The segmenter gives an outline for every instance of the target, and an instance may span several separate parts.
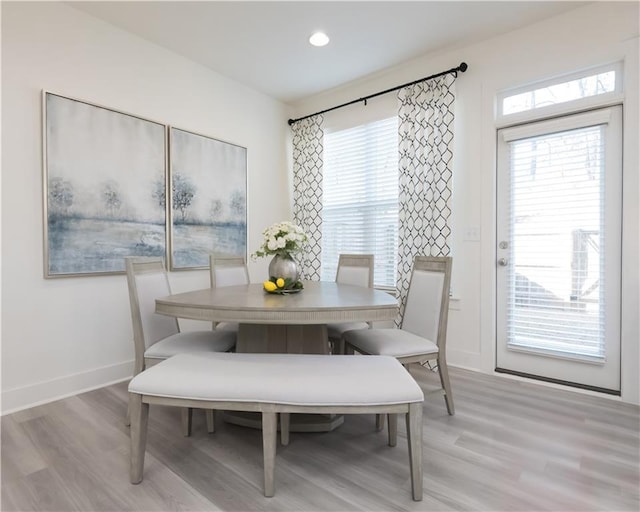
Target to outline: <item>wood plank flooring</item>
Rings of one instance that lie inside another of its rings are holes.
[[[278,446],[276,462],[276,496],[270,499],[262,496],[262,445],[259,431],[217,421],[217,433],[207,434],[203,411],[195,411],[193,437],[181,437],[179,409],[151,407],[144,481],[135,487],[128,480],[128,428],[124,426],[127,395],[125,382],[2,417],[1,511],[298,511],[425,511],[456,510],[502,511],[636,511],[640,510],[639,408],[607,399],[451,368],[456,415],[449,417],[441,395],[427,396],[424,411],[424,501],[412,502],[404,422],[399,422],[399,443],[394,449],[386,445],[386,432],[376,432],[374,416],[348,416],[342,426],[330,433],[292,433],[289,447]],[[438,375],[416,367],[411,372],[425,389],[436,383]]]

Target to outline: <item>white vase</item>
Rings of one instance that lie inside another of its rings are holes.
[[[269,265],[269,278],[282,278],[286,279],[289,278],[294,282],[299,280],[300,272],[297,262],[292,258],[291,254],[283,255],[276,254],[271,261]]]

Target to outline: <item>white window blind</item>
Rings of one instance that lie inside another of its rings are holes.
[[[324,143],[322,259],[322,280],[335,280],[339,254],[375,254],[374,286],[395,288],[397,255],[398,209],[398,139],[397,116],[343,130],[325,134]]]
[[[509,289],[507,304],[507,344],[511,347],[595,360],[605,360],[604,320],[604,251],[606,234],[604,228],[604,124],[532,136],[509,142],[511,177],[511,247]]]

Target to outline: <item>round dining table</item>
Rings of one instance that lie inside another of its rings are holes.
[[[398,309],[397,300],[391,294],[370,288],[323,281],[304,281],[304,288],[297,293],[274,294],[264,291],[261,284],[255,284],[210,288],[187,292],[156,299],[156,313],[180,318],[218,322],[239,323],[236,351],[242,352],[262,353],[266,352],[328,354],[327,323],[388,321],[395,319]]]
[[[399,304],[394,296],[381,290],[332,282],[305,281],[303,290],[297,293],[274,294],[264,291],[262,284],[255,284],[210,288],[175,294],[156,299],[156,313],[179,318],[217,322],[238,323],[237,352],[264,353],[268,352],[289,353],[329,354],[327,323],[388,321],[396,318]],[[343,423],[343,415],[292,415],[290,429],[294,432],[319,432],[332,430]],[[227,412],[224,417],[226,421],[240,425],[257,428],[261,427],[260,419],[251,413]]]

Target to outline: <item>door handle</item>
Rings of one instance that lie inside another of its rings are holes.
[[[498,259],[498,265],[501,266],[507,266],[508,264],[508,260],[505,258],[502,258]]]

